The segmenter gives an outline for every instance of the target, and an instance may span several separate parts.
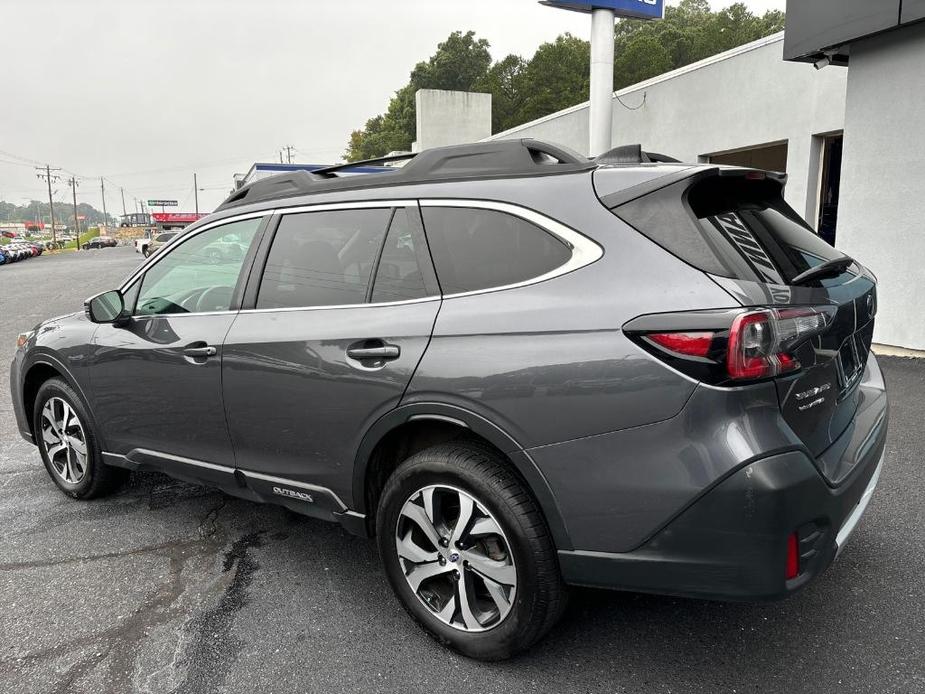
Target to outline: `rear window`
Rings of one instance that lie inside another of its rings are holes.
[[[454,294],[516,284],[541,276],[565,264],[571,258],[571,251],[561,240],[530,222],[506,213],[483,209],[443,207],[424,207],[422,211],[428,242],[443,294]]]
[[[690,184],[690,180],[680,182],[613,209],[614,213],[646,236],[689,264],[714,275],[787,286],[798,275],[815,266],[844,256],[819,237],[782,198],[782,186],[774,179],[748,179],[743,176],[712,176]]]
[[[382,244],[391,215],[391,209],[357,209],[353,210],[325,211],[283,215],[275,234],[259,289],[256,307],[260,309],[346,305],[365,303],[375,260]]]

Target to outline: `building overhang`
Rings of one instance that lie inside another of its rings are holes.
[[[851,43],[925,20],[925,0],[801,0],[788,0],[784,60],[814,63],[819,67],[827,65],[838,65],[845,66],[849,64]]]

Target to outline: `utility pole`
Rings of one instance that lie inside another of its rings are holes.
[[[122,201],[123,213],[123,217],[126,216],[127,212],[126,210],[124,192],[124,188],[120,188],[121,197]]]
[[[104,216],[104,226],[108,226],[108,216],[106,208],[105,192],[104,181],[102,177],[100,179],[101,184],[101,188],[102,204]]]
[[[73,202],[73,210],[76,232],[75,250],[80,251],[80,228],[78,214],[78,210],[76,198],[76,188],[78,184],[76,177],[70,177],[69,182],[72,188]]]
[[[59,171],[60,169],[52,169],[47,164],[44,169],[44,174],[38,174],[38,178],[43,178],[47,181],[50,211],[50,216],[52,231],[52,239],[53,245],[57,245],[54,210],[51,185],[52,180],[60,180],[57,175],[52,175],[51,171]],[[40,172],[43,169],[36,167]]]
[[[286,152],[287,163],[292,164],[292,159],[291,154],[294,147],[290,145],[283,146],[283,148]],[[280,163],[283,163],[282,154],[282,150],[280,153]]]
[[[198,189],[197,174],[194,172],[193,176],[194,180],[194,190],[195,208],[195,212],[198,216],[199,211],[198,200]]]
[[[280,162],[280,164],[284,163],[283,160],[283,154],[281,149],[279,152]]]

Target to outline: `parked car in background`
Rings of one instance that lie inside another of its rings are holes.
[[[104,248],[114,247],[119,244],[115,238],[104,236],[97,236],[82,245],[82,248],[86,250]]]
[[[41,244],[33,243],[14,242],[0,247],[4,257],[4,264],[16,262],[41,255],[45,249]]]
[[[146,258],[156,252],[175,238],[181,232],[175,231],[170,232],[163,232],[155,235],[141,246],[140,250]],[[136,240],[136,250],[139,250],[138,246]]]
[[[390,174],[350,175],[349,165],[268,178],[237,190],[212,215],[181,233],[114,289],[86,300],[83,311],[44,322],[19,337],[11,372],[13,409],[21,436],[36,445],[50,479],[71,498],[87,499],[116,490],[130,470],[153,470],[330,521],[378,542],[380,566],[402,606],[438,640],[471,657],[497,660],[529,647],[554,625],[565,607],[567,584],[736,601],[785,598],[817,578],[842,551],[870,501],[882,470],[889,417],[886,386],[871,345],[877,308],[877,280],[863,265],[827,244],[784,202],[784,175],[749,168],[680,162],[625,146],[593,160],[536,140],[507,140],[426,150]],[[864,611],[864,598],[848,589],[844,610]],[[247,248],[243,255],[225,256],[231,243]],[[857,572],[858,594],[872,577]]]

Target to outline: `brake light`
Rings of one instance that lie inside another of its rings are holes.
[[[797,577],[800,571],[799,562],[799,543],[797,533],[792,533],[787,540],[787,549],[785,571],[785,576],[786,580],[791,580]]]
[[[828,315],[811,308],[773,309],[749,312],[736,317],[730,329],[726,360],[726,369],[730,378],[740,380],[752,380],[776,376],[800,369],[800,362],[789,352],[798,344],[824,330],[828,323]]]
[[[680,332],[676,333],[651,333],[645,337],[663,348],[679,355],[693,357],[705,357],[709,354],[714,336],[714,332]]]
[[[797,355],[808,356],[801,349],[807,341],[825,331],[831,324],[837,312],[836,306],[823,305],[806,307],[740,309],[723,309],[643,315],[622,326],[626,335],[651,354],[696,380],[718,385],[760,380],[794,372],[802,368]]]

